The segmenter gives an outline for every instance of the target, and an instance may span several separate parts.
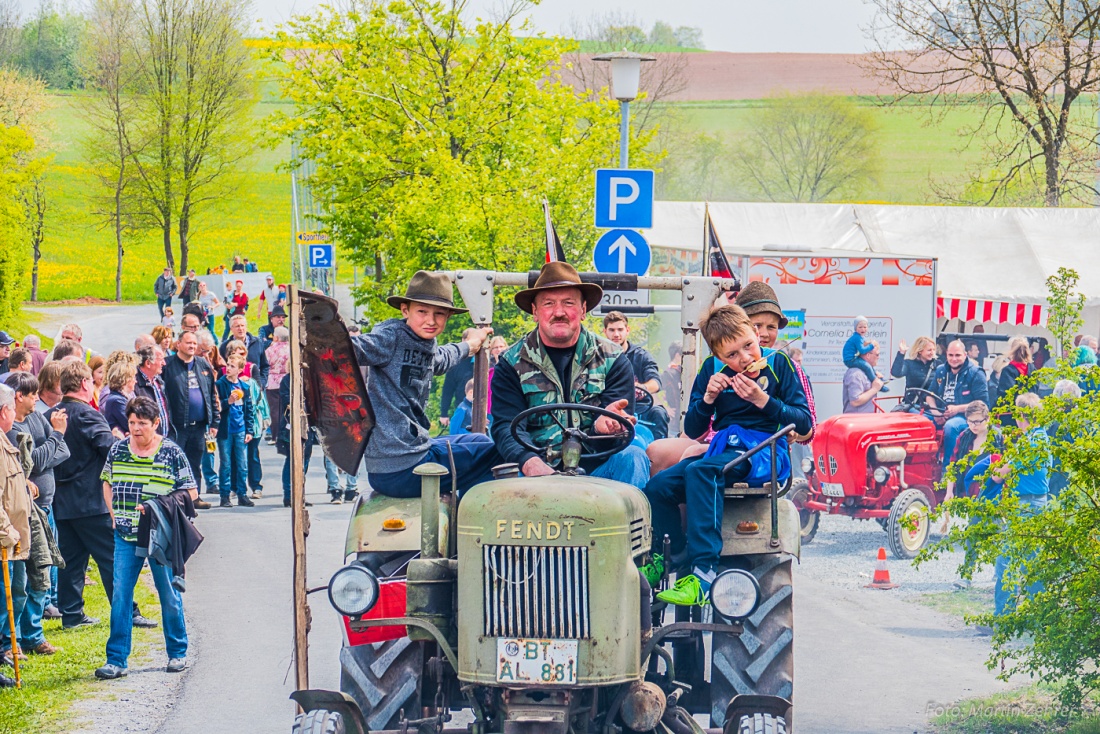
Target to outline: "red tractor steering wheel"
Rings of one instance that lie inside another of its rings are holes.
[[[909,403],[915,408],[927,413],[931,416],[937,418],[945,417],[948,406],[941,396],[922,388],[909,388],[905,391],[907,399],[911,394],[922,394],[933,399],[937,403],[933,406],[930,406],[924,401]]]

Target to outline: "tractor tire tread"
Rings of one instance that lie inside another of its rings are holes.
[[[339,656],[341,668],[340,690],[353,698],[359,706],[371,730],[390,729],[397,728],[401,710],[405,710],[406,717],[418,718],[420,714],[421,685],[423,662],[423,643],[413,642],[407,636],[395,640],[342,647]]]
[[[785,719],[769,714],[758,714],[742,716],[738,726],[737,734],[786,734],[787,730]]]
[[[346,734],[346,729],[343,718],[340,713],[323,709],[316,709],[296,716],[292,728],[292,734]]]
[[[756,558],[750,570],[760,585],[761,601],[755,612],[742,621],[742,635],[714,634],[712,640],[710,697],[711,701],[711,728],[724,727],[726,706],[735,695],[748,694],[776,696],[791,700],[793,693],[794,671],[792,557],[778,554]]]

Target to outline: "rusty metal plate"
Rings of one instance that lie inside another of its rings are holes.
[[[364,376],[355,358],[354,348],[346,326],[339,314],[337,300],[313,292],[299,291],[303,317],[304,342],[302,346],[302,358],[306,366],[305,392],[309,425],[317,430],[325,453],[344,473],[357,474],[375,418],[368,398]]]

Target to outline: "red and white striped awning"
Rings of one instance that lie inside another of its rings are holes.
[[[1047,305],[1029,304],[998,301],[948,298],[939,297],[937,301],[937,318],[958,319],[963,321],[1028,326],[1045,326],[1047,319]]]

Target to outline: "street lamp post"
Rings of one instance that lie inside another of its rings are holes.
[[[619,169],[628,169],[629,157],[628,149],[629,141],[629,103],[637,97],[640,81],[640,71],[642,62],[656,61],[655,57],[644,56],[624,49],[620,52],[593,57],[592,61],[610,62],[612,75],[612,96],[620,102],[621,118],[619,148],[620,146]]]

